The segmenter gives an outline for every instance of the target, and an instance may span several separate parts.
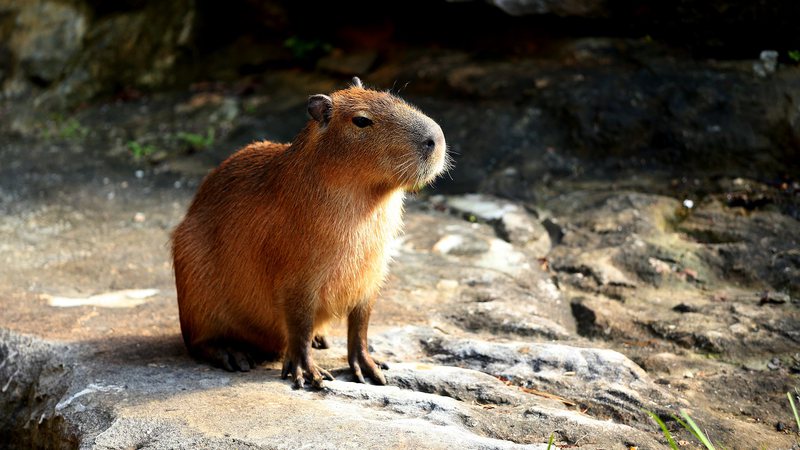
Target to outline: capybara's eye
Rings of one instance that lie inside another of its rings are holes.
[[[369,126],[373,124],[373,121],[365,117],[359,116],[355,116],[357,117],[353,117],[352,121],[357,127],[362,128]]]

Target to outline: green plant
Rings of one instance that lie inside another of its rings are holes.
[[[551,450],[552,447],[554,443],[554,434],[551,434],[549,438],[548,443],[547,450]]]
[[[129,141],[127,145],[132,154],[134,159],[138,160],[142,158],[150,155],[156,152],[157,149],[152,145],[148,144],[141,144],[135,141]]]
[[[681,410],[680,414],[685,421],[672,414],[672,418],[688,431],[709,450],[717,450],[711,442],[705,435],[700,428],[691,418],[686,411]],[[664,422],[654,413],[650,411],[645,411],[660,427],[671,448],[675,450],[680,450],[676,443]]]
[[[206,135],[188,132],[180,132],[177,134],[177,138],[187,144],[192,150],[203,150],[213,145],[215,138],[215,129],[209,126]]]
[[[666,438],[671,449],[675,450],[679,450],[677,445],[663,420],[657,415],[650,411],[645,411],[660,427],[665,437]]]
[[[59,134],[62,138],[67,139],[85,138],[88,134],[89,130],[87,127],[82,126],[78,120],[74,118],[70,118],[61,125]]]
[[[800,416],[794,402],[793,396],[791,392],[787,392],[787,396],[789,400],[791,407],[796,423],[798,427],[798,432],[800,432]],[[796,394],[797,393],[797,389],[795,389]]]
[[[705,435],[700,428],[691,418],[686,412],[682,410],[681,415],[687,422],[682,421],[679,417],[673,416],[676,421],[683,427],[688,430],[709,450],[715,450],[715,447]]]
[[[45,139],[49,139],[53,138],[65,140],[79,139],[84,138],[88,135],[89,129],[81,124],[76,118],[66,118],[60,114],[55,114],[51,116],[50,120],[45,126],[44,135]]]
[[[800,63],[800,50],[790,50],[792,51],[788,51],[788,56],[791,60],[795,62]]]
[[[292,36],[284,41],[284,46],[288,48],[293,54],[296,59],[305,59],[317,57],[331,52],[333,48],[331,44],[317,39],[310,40],[301,38],[297,36]]]

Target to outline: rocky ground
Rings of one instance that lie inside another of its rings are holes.
[[[391,276],[372,317],[370,339],[374,354],[389,361],[388,387],[354,384],[346,369],[345,330],[332,328],[332,348],[315,354],[321,366],[335,369],[336,378],[324,391],[295,390],[279,378],[277,362],[243,374],[232,374],[195,362],[186,353],[180,339],[168,241],[203,175],[237,146],[257,138],[289,141],[305,120],[304,104],[307,94],[331,91],[341,80],[289,71],[254,83],[197,85],[187,92],[128,97],[95,103],[67,115],[46,114],[21,106],[4,106],[0,142],[0,304],[0,444],[11,447],[106,448],[545,448],[551,434],[559,448],[663,448],[666,443],[645,409],[666,418],[685,408],[713,440],[730,448],[799,448],[786,393],[797,388],[800,369],[800,231],[797,177],[773,180],[728,169],[708,174],[652,163],[632,164],[629,155],[596,163],[589,155],[546,147],[524,166],[509,148],[529,134],[526,123],[557,118],[534,108],[485,99],[512,94],[480,81],[482,69],[466,68],[447,82],[449,88],[475,94],[470,101],[434,95],[439,80],[454,72],[432,66],[413,99],[442,123],[453,151],[463,153],[471,137],[496,144],[504,158],[486,172],[487,155],[455,154],[466,167],[438,186],[409,199],[406,233],[398,242]],[[682,448],[698,447],[689,434],[667,420]],[[480,125],[480,114],[512,133],[502,136]],[[375,74],[389,78],[411,66]],[[542,92],[524,101],[552,101]],[[552,141],[569,147],[569,138],[555,136]],[[757,129],[744,132],[760,143]],[[598,134],[597,147],[611,142]]]

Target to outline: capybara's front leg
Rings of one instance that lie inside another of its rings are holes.
[[[370,355],[368,351],[367,335],[369,318],[372,310],[372,301],[366,301],[356,307],[348,316],[348,362],[357,381],[365,384],[365,375],[378,384],[385,385],[386,380],[379,366]]]
[[[313,388],[323,388],[323,379],[334,380],[333,376],[327,371],[317,366],[311,356],[311,345],[313,338],[313,319],[314,315],[302,308],[289,308],[287,315],[288,343],[281,376],[284,380],[291,375],[295,388],[302,388],[304,384],[304,376],[310,378]]]

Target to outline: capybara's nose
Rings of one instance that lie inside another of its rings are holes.
[[[443,132],[440,126],[431,120],[427,127],[427,133],[424,134],[425,137],[422,141],[420,147],[420,153],[423,159],[428,159],[435,151],[439,146],[444,147],[445,143]]]

